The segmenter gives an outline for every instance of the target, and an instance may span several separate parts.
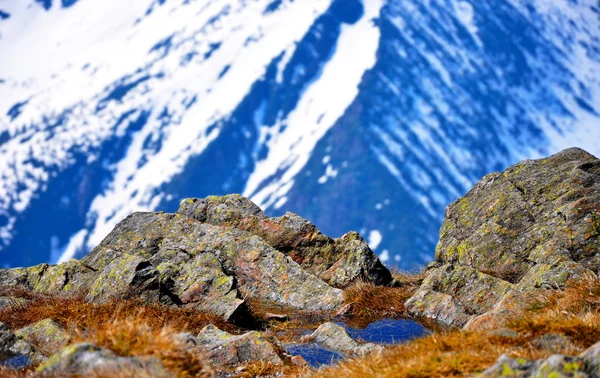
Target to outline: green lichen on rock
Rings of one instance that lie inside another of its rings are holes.
[[[174,375],[167,371],[159,360],[153,357],[120,357],[111,351],[90,343],[78,343],[65,347],[48,358],[48,360],[37,368],[36,372],[42,376],[93,376],[100,373],[104,376],[126,372],[134,376],[171,377]]]
[[[280,217],[269,218],[251,201],[237,194],[219,197],[213,196],[202,199],[190,199],[182,201],[178,213],[202,222],[214,225],[234,228],[246,231],[261,238],[270,246],[286,254],[308,271],[316,275],[334,287],[343,288],[359,279],[371,281],[377,284],[387,284],[392,281],[391,274],[381,263],[358,233],[349,233],[338,239],[332,239],[323,234],[311,223],[295,214],[289,212]]]
[[[439,320],[445,319],[455,326],[482,324],[487,312],[497,315],[504,313],[503,307],[516,305],[518,301],[502,299],[524,296],[523,292],[554,288],[562,288],[571,280],[597,276],[600,272],[600,244],[596,232],[600,217],[600,160],[582,150],[572,148],[545,159],[524,161],[500,173],[488,174],[462,198],[448,206],[436,251],[435,262],[428,279],[407,304],[411,313],[421,316],[431,316]],[[424,298],[436,298],[438,302],[424,303]],[[452,311],[466,311],[459,315],[451,315]],[[470,322],[478,316],[479,322]],[[461,272],[448,275],[449,271]]]
[[[211,324],[204,327],[195,339],[194,337],[194,344],[198,345],[199,351],[205,354],[214,366],[223,367],[233,367],[248,363],[261,361],[276,365],[283,365],[284,361],[288,357],[284,354],[284,350],[275,339],[271,339],[267,340],[263,334],[254,330],[241,335],[233,335],[220,330],[215,326]]]
[[[53,320],[51,319],[44,319],[34,324],[18,330],[14,333],[18,338],[23,340],[30,344],[35,345],[37,349],[43,352],[54,352],[66,345],[69,341],[70,337],[66,330]]]

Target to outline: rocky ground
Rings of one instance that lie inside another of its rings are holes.
[[[419,274],[391,273],[377,258],[358,234],[351,232],[335,240],[322,234],[314,225],[292,213],[270,219],[254,203],[238,195],[183,200],[177,213],[136,213],[127,217],[84,259],[59,265],[0,270],[0,376],[41,376],[158,377],[185,376],[411,376],[473,376],[600,377],[600,160],[579,149],[570,149],[545,159],[524,161],[500,173],[488,174],[466,195],[448,207],[434,261]],[[414,340],[393,346],[354,339],[342,324],[368,325],[377,319],[411,318],[433,330]],[[293,351],[307,344],[335,354],[342,362],[317,369]]]

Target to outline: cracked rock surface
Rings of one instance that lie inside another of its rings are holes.
[[[581,149],[571,148],[544,159],[522,161],[503,172],[488,174],[463,197],[448,206],[436,250],[435,261],[430,266],[429,276],[417,292],[406,304],[412,315],[429,317],[449,325],[470,328],[497,328],[499,320],[515,309],[528,303],[538,290],[564,287],[569,280],[598,276],[600,268],[600,160]]]

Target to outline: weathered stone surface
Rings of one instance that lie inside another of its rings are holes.
[[[480,377],[545,377],[549,378],[572,377],[600,377],[600,341],[589,348],[578,356],[572,356],[557,354],[551,356],[545,359],[534,361],[523,359],[518,359],[510,358],[504,355],[500,357],[496,363],[482,373]],[[567,338],[562,335],[556,335],[550,334],[533,341],[535,347],[550,350],[562,350],[570,348],[575,349]]]
[[[571,341],[569,338],[561,334],[545,334],[541,336],[535,338],[530,342],[533,346],[539,349],[544,349],[550,351],[554,353],[569,353],[574,352],[578,349]]]
[[[8,328],[4,323],[0,323],[0,360],[2,360],[12,356],[13,354],[11,349],[15,343],[16,343],[17,339],[13,331]]]
[[[517,338],[519,337],[519,333],[514,330],[510,328],[502,327],[504,328],[499,328],[492,330],[488,332],[487,333],[488,336],[495,336],[507,338]]]
[[[0,269],[0,280],[5,288],[23,289],[27,292],[43,294],[81,293],[91,302],[101,303],[124,298],[136,298],[152,303],[189,307],[219,315],[227,320],[242,318],[248,311],[243,297],[307,311],[333,311],[343,303],[343,295],[341,289],[359,278],[380,284],[389,284],[392,280],[391,274],[381,263],[359,234],[351,232],[338,239],[332,239],[322,234],[314,225],[294,214],[288,213],[281,217],[269,218],[254,204],[239,194],[230,196],[183,200],[178,214],[154,213],[135,213],[120,222],[94,250],[80,261],[75,260],[59,265],[41,264],[30,268]]]
[[[362,343],[357,341],[352,338],[343,326],[329,322],[321,325],[310,335],[303,338],[303,342],[314,342],[329,350],[341,353],[347,356],[361,356],[376,351],[380,351],[384,349],[383,346],[371,343]]]
[[[447,264],[432,271],[424,281],[415,295],[407,301],[406,305],[410,312],[416,315],[426,315],[448,324],[464,325],[475,314],[481,314],[491,309],[494,304],[507,292],[511,289],[512,284],[503,280],[478,271],[470,267],[461,265]]]
[[[494,365],[484,371],[480,376],[488,378],[497,377],[523,377],[556,378],[576,377],[579,378],[596,377],[596,375],[588,374],[585,360],[579,357],[567,356],[556,354],[542,360],[534,361],[523,359],[515,359],[502,355]]]
[[[473,328],[486,324],[498,328],[509,305],[513,309],[526,305],[526,292],[552,288],[562,288],[570,280],[596,276],[600,271],[600,160],[582,150],[574,148],[541,160],[527,160],[509,168],[504,172],[487,175],[466,195],[448,207],[445,220],[440,231],[440,240],[436,249],[435,264],[431,265],[429,278],[407,303],[408,310],[414,315],[432,317],[450,325]]]
[[[530,377],[532,368],[535,366],[535,362],[526,359],[518,358],[511,358],[502,354],[495,364],[490,367],[483,372],[479,377],[493,378],[508,377],[521,378]]]
[[[0,296],[0,311],[4,309],[5,309],[16,306],[21,306],[25,305],[28,301],[26,299],[20,298],[15,298],[4,296]]]
[[[187,335],[178,336],[188,345],[196,344],[200,352],[204,353],[210,360],[213,365],[220,367],[233,367],[251,362],[262,361],[271,363],[277,365],[283,365],[283,349],[277,344],[275,340],[268,341],[260,332],[253,331],[240,335],[233,335],[220,330],[215,325],[208,325],[201,331],[195,339]]]
[[[90,298],[105,300],[117,294],[144,293],[149,301],[170,302],[201,308],[229,318],[243,302],[239,298],[248,297],[269,301],[310,311],[333,310],[342,303],[342,293],[304,270],[288,257],[268,245],[261,239],[244,231],[202,223],[178,214],[152,213],[135,213],[120,222],[98,247],[82,260],[85,265],[101,272],[90,292]]]
[[[91,277],[91,270],[83,265],[78,260],[73,260],[65,263],[56,265],[40,264],[32,267],[26,268],[0,269],[0,280],[4,289],[11,288],[23,289],[34,293],[49,294],[54,294],[62,291],[71,292],[81,291],[83,292],[87,291]]]
[[[32,364],[38,363],[43,360],[43,356],[36,352],[32,346],[25,341],[19,339],[12,330],[11,330],[4,324],[0,322],[0,365],[10,366],[16,369],[28,366]]]
[[[133,376],[149,377],[170,377],[174,376],[165,369],[159,360],[153,357],[138,358],[130,357],[119,357],[109,350],[101,348],[93,344],[87,343],[77,343],[64,348],[50,357],[46,362],[38,367],[37,372],[43,376],[87,376],[100,373],[104,376],[110,376],[110,372],[124,374],[129,373]]]
[[[389,284],[392,280],[391,274],[381,263],[358,233],[351,232],[337,239],[333,239],[324,235],[311,223],[295,214],[289,212],[280,217],[269,218],[251,201],[237,194],[219,197],[213,196],[202,199],[185,199],[181,203],[178,213],[208,224],[230,227],[246,231],[261,238],[269,245],[286,254],[308,271],[316,275],[334,287],[343,288],[358,279],[368,280],[377,284]]]
[[[34,324],[18,330],[15,333],[16,337],[28,343],[36,346],[41,351],[49,351],[53,352],[65,346],[69,342],[70,338],[69,334],[57,323],[51,319],[45,319]]]
[[[583,359],[586,363],[586,372],[591,376],[596,377],[600,377],[600,341],[593,345],[585,351],[578,356]]]

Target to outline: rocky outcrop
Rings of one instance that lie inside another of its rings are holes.
[[[524,161],[504,171],[487,175],[466,195],[449,206],[441,230],[434,263],[430,265],[427,279],[406,305],[412,315],[429,317],[450,325],[470,328],[499,327],[499,320],[516,309],[529,303],[528,299],[538,296],[536,291],[551,288],[562,288],[569,280],[596,276],[600,269],[600,160],[582,150],[573,148],[544,159]]]
[[[165,369],[157,358],[153,357],[119,357],[110,350],[101,348],[93,344],[87,343],[77,343],[64,348],[53,355],[44,363],[38,367],[37,372],[39,375],[52,377],[59,376],[63,377],[76,376],[103,376],[108,377],[112,375],[124,376],[155,377],[165,378],[174,376]]]
[[[501,356],[495,364],[483,372],[480,377],[490,378],[499,377],[539,377],[543,378],[562,377],[600,377],[600,341],[578,356],[569,356],[558,354],[553,355],[545,359],[535,361],[519,358],[510,358],[505,355]]]
[[[351,337],[344,327],[335,323],[328,322],[321,325],[310,335],[304,337],[302,341],[315,343],[331,351],[337,352],[349,357],[358,356],[362,356],[375,351],[381,351],[385,348],[383,346],[371,343],[362,343],[355,340]]]
[[[295,214],[289,212],[280,217],[269,218],[253,203],[240,195],[234,194],[221,197],[213,196],[202,199],[193,198],[183,200],[177,212],[204,223],[243,230],[259,237],[272,247],[286,254],[308,271],[316,275],[333,287],[344,288],[357,279],[361,279],[382,285],[389,284],[392,280],[391,274],[381,263],[362,238],[356,232],[351,232],[337,239],[333,239],[324,235],[311,223]]]
[[[13,331],[4,324],[0,322],[0,361],[3,365],[15,368],[22,368],[42,361],[43,357],[28,343],[18,338]]]
[[[221,315],[226,319],[230,319],[243,302],[242,298],[252,298],[279,303],[309,311],[332,310],[341,304],[342,293],[306,271],[282,253],[269,246],[260,238],[240,230],[202,223],[179,214],[151,213],[135,213],[120,222],[101,244],[82,260],[82,264],[99,272],[89,291],[88,298],[92,301],[102,302],[116,297],[129,296],[141,297],[147,301],[187,306]]]
[[[36,323],[16,331],[15,332],[16,337],[28,343],[29,344],[36,345],[40,352],[53,352],[62,348],[69,342],[70,337],[66,330],[52,319],[45,319]]]
[[[276,340],[267,340],[262,333],[253,331],[240,335],[233,335],[226,332],[222,331],[213,325],[207,325],[192,341],[197,344],[199,352],[204,354],[211,362],[215,367],[226,367],[230,368],[254,362],[262,361],[275,365],[283,365],[285,357],[283,348],[279,346]]]
[[[80,261],[75,260],[59,265],[42,264],[34,267],[0,270],[0,281],[7,287],[18,287],[38,293],[47,294],[64,292],[83,293],[90,302],[99,303],[122,298],[139,298],[146,302],[193,308],[221,316],[227,320],[238,319],[246,315],[245,298],[308,311],[332,311],[342,304],[342,288],[357,280],[368,280],[381,284],[391,284],[391,274],[381,263],[358,234],[350,233],[338,239],[332,239],[324,235],[311,223],[291,213],[278,218],[268,218],[254,203],[239,195],[184,200],[177,214],[157,213],[134,213],[119,223],[93,251]]]

